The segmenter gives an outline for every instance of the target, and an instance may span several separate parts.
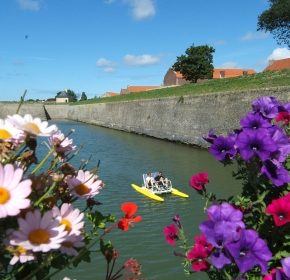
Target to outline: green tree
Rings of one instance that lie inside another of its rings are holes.
[[[269,0],[270,8],[262,13],[258,18],[258,26],[257,30],[262,30],[270,32],[276,40],[278,44],[286,44],[290,50],[290,0]]]
[[[186,80],[196,83],[198,79],[211,79],[212,77],[214,67],[212,63],[213,61],[213,54],[216,50],[214,48],[207,45],[197,46],[193,45],[186,50],[184,55],[177,57],[177,61],[175,63],[171,68],[175,71],[180,71]]]
[[[86,96],[85,92],[82,92],[80,100],[83,101],[83,100],[87,100],[87,96]]]

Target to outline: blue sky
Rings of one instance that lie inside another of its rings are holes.
[[[85,92],[89,98],[101,95],[108,91],[118,92],[129,85],[161,85],[166,72],[175,62],[177,57],[184,53],[193,43],[195,46],[207,44],[215,48],[214,68],[254,68],[258,73],[266,67],[268,59],[278,59],[290,57],[290,51],[284,46],[279,46],[270,33],[256,32],[258,15],[269,7],[268,0],[246,0],[242,1],[224,0],[59,0],[0,0],[0,100],[18,100],[23,92],[27,88],[27,99],[45,99],[55,97],[56,93],[64,89],[71,89],[78,93]]]

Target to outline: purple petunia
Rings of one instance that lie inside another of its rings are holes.
[[[217,268],[221,268],[225,265],[231,263],[231,261],[227,255],[226,251],[224,249],[225,244],[238,240],[240,237],[240,232],[245,226],[242,220],[243,216],[241,211],[236,209],[228,203],[223,203],[220,205],[212,205],[207,211],[208,217],[209,219],[200,224],[199,227],[200,231],[204,234],[209,243],[213,245],[215,249],[210,257],[212,264]]]
[[[288,258],[285,258],[281,261],[283,269],[283,271],[288,278],[290,278],[290,257],[286,257]]]
[[[289,173],[280,162],[273,160],[266,160],[263,165],[261,169],[261,174],[265,175],[274,185],[278,187],[282,186],[287,183],[290,183],[290,177]]]
[[[262,272],[264,275],[267,271],[267,262],[271,259],[272,255],[265,241],[259,237],[256,231],[252,230],[243,230],[241,237],[237,242],[233,242],[226,245],[226,247],[234,259],[241,273],[244,273],[252,269],[256,265],[260,266]]]
[[[240,124],[243,129],[246,130],[257,130],[261,128],[268,128],[272,126],[268,119],[265,119],[260,113],[256,113],[250,112],[244,117],[240,120]]]
[[[258,131],[244,131],[239,134],[237,138],[236,144],[240,152],[241,157],[246,161],[250,159],[255,156],[258,156],[261,160],[265,160],[268,159],[271,153],[277,150],[277,147],[275,143],[268,134],[266,129],[262,129]]]
[[[203,139],[209,143],[210,143],[212,144],[217,137],[217,135],[215,134],[213,129],[210,129],[207,135],[203,136]]]
[[[278,106],[280,106],[280,104],[276,99],[276,98],[268,96],[262,96],[252,102],[252,107],[254,112],[260,112],[264,117],[272,119],[277,115],[278,111]]]
[[[213,143],[209,149],[209,152],[214,155],[214,156],[217,160],[221,161],[225,159],[231,159],[235,156],[236,152],[235,146],[235,142],[234,138],[230,136],[228,137],[226,137],[220,136],[213,140]]]
[[[277,126],[274,126],[269,129],[268,130],[270,136],[277,146],[277,151],[275,151],[275,153],[271,155],[271,157],[276,159],[280,162],[284,162],[290,153],[290,140],[288,137],[281,128]]]

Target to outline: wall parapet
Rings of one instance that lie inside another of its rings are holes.
[[[245,113],[251,110],[251,102],[256,98],[264,95],[273,96],[284,102],[289,102],[290,92],[290,87],[282,87],[257,90],[233,92],[213,93],[197,95],[139,100],[119,102],[102,103],[81,105],[45,105],[45,108],[52,119],[67,119],[106,127],[129,132],[146,135],[163,139],[204,147],[208,144],[201,137],[206,134],[212,127],[217,134],[226,134],[239,126],[239,120]],[[35,116],[39,115],[41,110],[33,106],[24,104],[21,109],[20,114],[27,112]],[[8,108],[9,104],[5,104],[6,112],[3,108],[4,105],[0,103],[0,117],[3,118],[13,108]]]

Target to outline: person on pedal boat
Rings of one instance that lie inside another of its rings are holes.
[[[147,173],[146,182],[146,183],[148,187],[152,187],[155,182],[155,179],[153,177],[151,173]]]
[[[157,175],[154,177],[156,178],[154,178],[158,185],[167,185],[168,181],[168,180],[163,174],[160,170]]]

